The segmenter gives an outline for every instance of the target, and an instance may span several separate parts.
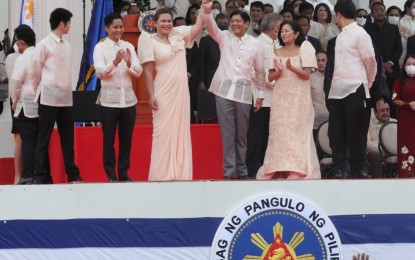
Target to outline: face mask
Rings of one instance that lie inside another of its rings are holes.
[[[415,16],[415,8],[413,9],[411,9],[412,15]]]
[[[409,65],[405,67],[405,70],[409,76],[409,74],[414,75],[415,73],[415,65]]]
[[[228,27],[230,26],[226,25],[219,25],[218,27],[221,31],[228,30]]]
[[[212,9],[214,10],[211,10],[212,15],[214,19],[215,19],[215,18],[220,12],[220,11],[216,9]]]
[[[19,53],[19,49],[16,43],[14,43],[13,48],[16,53]]]
[[[123,18],[127,15],[127,11],[124,11],[120,13],[121,17]]]
[[[399,17],[395,16],[388,16],[388,21],[390,24],[397,25],[399,22]]]
[[[366,19],[363,17],[358,18],[360,17],[356,18],[356,21],[359,26],[364,26],[366,22]]]
[[[165,0],[164,5],[167,9],[171,9],[174,8],[175,4],[175,0]]]

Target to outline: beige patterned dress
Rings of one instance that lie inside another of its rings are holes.
[[[310,80],[301,80],[296,74],[286,69],[277,80],[274,88],[271,107],[269,137],[268,144],[263,166],[258,170],[257,179],[269,179],[283,177],[287,176],[277,176],[274,172],[291,172],[286,179],[320,179],[321,177],[315,146],[312,134],[314,117],[314,111],[312,102]],[[315,50],[308,41],[304,41],[300,48],[299,56],[289,57],[292,65],[297,68],[317,68]],[[284,65],[288,57],[280,57],[276,56]]]

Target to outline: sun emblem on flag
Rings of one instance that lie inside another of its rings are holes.
[[[306,254],[297,256],[295,250],[305,239],[304,232],[295,232],[288,244],[285,243],[283,239],[283,226],[278,222],[273,226],[274,240],[269,245],[260,233],[255,233],[251,234],[251,242],[264,252],[259,256],[246,255],[243,260],[315,260],[315,257],[311,254]]]
[[[34,12],[34,4],[33,0],[25,0],[25,3],[23,9],[25,14],[25,18],[26,20],[30,20],[33,16]]]

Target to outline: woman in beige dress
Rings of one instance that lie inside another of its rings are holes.
[[[328,5],[324,3],[321,3],[316,6],[315,11],[313,16],[313,20],[321,24],[322,24],[324,31],[323,29],[322,37],[323,38],[319,39],[323,50],[327,52],[327,44],[329,40],[337,36],[340,32],[339,28],[333,23],[332,22],[332,15],[330,11],[330,9]]]
[[[142,32],[138,42],[138,54],[144,70],[144,78],[153,114],[153,134],[149,180],[150,181],[192,180],[192,149],[190,131],[190,105],[185,48],[191,48],[195,39],[201,31],[203,26],[203,20],[199,16],[194,26],[181,26],[173,28],[173,14],[167,9],[162,8],[155,13],[156,27],[156,34],[150,34]],[[157,74],[153,80],[153,71]]]
[[[299,179],[320,179],[321,177],[314,141],[312,135],[314,116],[314,111],[311,96],[310,75],[311,71],[317,67],[315,51],[311,44],[305,40],[300,26],[295,22],[286,21],[281,24],[280,31],[278,36],[280,44],[284,47],[276,50],[276,56],[274,61],[275,69],[269,71],[269,81],[277,80],[273,92],[270,116],[270,124],[268,144],[263,166],[258,170],[257,179],[271,179],[276,178]]]

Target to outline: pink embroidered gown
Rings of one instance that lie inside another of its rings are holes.
[[[286,69],[277,80],[274,87],[271,106],[269,136],[268,144],[263,166],[258,170],[257,179],[270,179],[278,177],[274,172],[297,172],[289,174],[288,179],[320,179],[321,177],[316,150],[312,134],[314,118],[314,110],[312,102],[310,80],[301,80],[296,74]],[[300,48],[299,56],[289,57],[292,65],[297,68],[317,68],[315,50],[308,41],[304,41]],[[276,56],[276,59],[280,60],[284,65],[288,58]]]

